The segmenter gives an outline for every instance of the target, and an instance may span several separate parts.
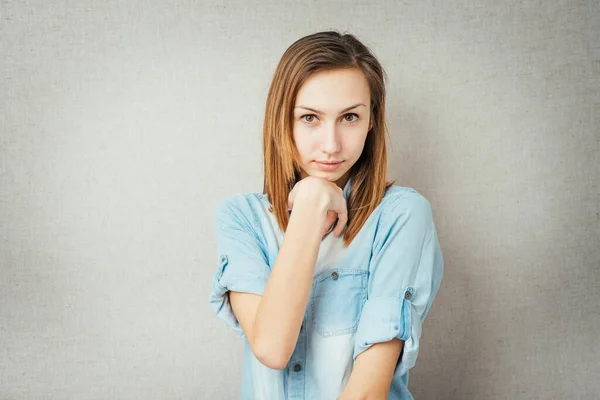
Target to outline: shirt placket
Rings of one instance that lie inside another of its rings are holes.
[[[306,324],[304,320],[299,333],[297,344],[288,365],[288,399],[298,399],[305,400],[305,384],[306,362]]]

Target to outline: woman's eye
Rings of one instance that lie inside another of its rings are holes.
[[[357,121],[358,117],[358,115],[354,113],[349,113],[351,114],[346,114],[344,117],[345,121],[348,122],[353,123]]]
[[[317,117],[313,114],[307,114],[309,115],[304,115],[299,118],[305,122],[305,123],[309,123],[309,124],[314,122],[316,118]]]

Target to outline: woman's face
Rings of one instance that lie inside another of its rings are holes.
[[[313,75],[300,87],[293,112],[293,138],[300,157],[301,177],[312,176],[323,178],[336,183],[341,187],[345,186],[351,166],[360,158],[367,134],[370,128],[370,92],[367,80],[362,72],[356,69],[338,69],[319,72]]]

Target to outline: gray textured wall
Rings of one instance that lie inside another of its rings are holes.
[[[388,117],[392,143],[389,173],[399,184],[416,188],[431,201],[447,268],[442,286],[424,327],[421,351],[409,385],[417,399],[597,399],[600,395],[600,276],[600,6],[598,1],[452,1],[397,2],[265,1],[258,5],[245,2],[47,1],[0,1],[0,399],[235,399],[240,389],[241,341],[211,314],[207,301],[217,259],[211,221],[215,205],[224,195],[262,189],[260,140],[264,101],[273,70],[285,48],[302,35],[331,28],[355,33],[377,53],[389,73]]]

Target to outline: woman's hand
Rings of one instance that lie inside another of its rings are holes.
[[[298,181],[289,194],[288,199],[288,209],[292,210],[295,203],[306,201],[315,201],[327,211],[327,217],[322,232],[322,237],[328,232],[332,225],[337,220],[338,222],[333,232],[336,237],[341,235],[347,223],[348,217],[345,198],[343,194],[343,190],[335,184],[322,178],[312,177],[310,176]]]

